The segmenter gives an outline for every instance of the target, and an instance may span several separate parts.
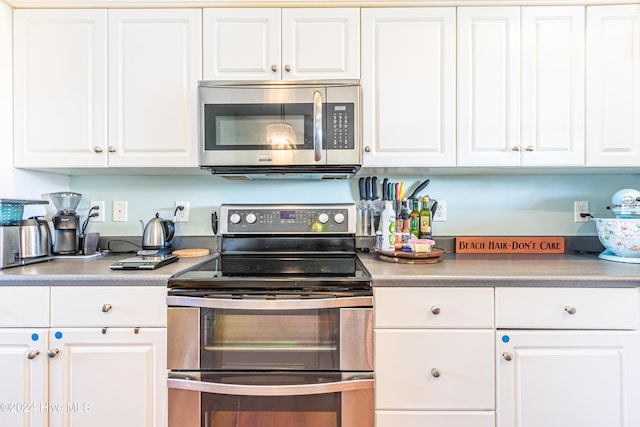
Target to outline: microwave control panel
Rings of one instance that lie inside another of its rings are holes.
[[[355,147],[354,128],[355,124],[354,113],[354,103],[327,103],[327,134],[326,138],[327,144],[327,148],[331,150],[342,150],[340,149],[353,150]]]

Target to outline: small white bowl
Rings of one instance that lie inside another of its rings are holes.
[[[640,219],[622,218],[592,218],[596,226],[598,237],[603,246],[617,256],[626,257],[640,257]]]

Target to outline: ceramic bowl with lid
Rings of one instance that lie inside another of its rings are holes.
[[[616,256],[625,257],[640,258],[640,218],[592,218],[595,223],[598,237],[603,246]]]

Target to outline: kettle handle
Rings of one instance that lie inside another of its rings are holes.
[[[34,216],[36,217],[31,217],[31,219],[35,219],[39,226],[43,225],[46,231],[47,237],[48,246],[47,251],[47,256],[51,255],[53,242],[52,239],[52,234],[47,220],[44,219],[44,217],[40,217]]]
[[[167,243],[173,238],[175,231],[175,224],[173,221],[169,220],[162,220],[162,223],[165,230],[165,242]]]

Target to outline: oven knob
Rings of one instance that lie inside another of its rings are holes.
[[[336,213],[334,217],[334,221],[339,224],[343,223],[345,219],[345,217],[343,213]]]
[[[327,223],[329,219],[329,216],[325,213],[321,213],[318,217],[318,221],[323,224]]]
[[[234,213],[229,217],[229,221],[234,224],[238,224],[241,220],[240,214]]]
[[[248,213],[245,218],[248,223],[251,224],[255,223],[257,219],[256,215],[252,213]]]

